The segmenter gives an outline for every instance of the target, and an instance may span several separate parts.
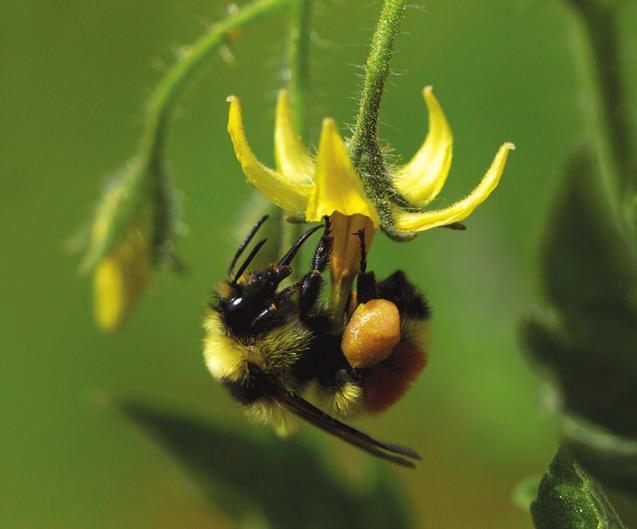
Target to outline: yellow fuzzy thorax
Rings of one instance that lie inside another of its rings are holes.
[[[274,375],[282,374],[293,365],[308,348],[311,338],[310,332],[297,319],[292,319],[253,340],[245,341],[240,341],[230,335],[220,316],[216,311],[209,309],[204,317],[204,327],[206,334],[204,341],[204,355],[208,369],[217,380],[242,381],[247,375],[248,362],[256,365],[265,371]]]

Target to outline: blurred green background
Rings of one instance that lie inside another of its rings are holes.
[[[64,252],[65,241],[90,217],[102,182],[133,154],[141,127],[145,99],[181,44],[189,43],[226,12],[227,2],[208,0],[68,1],[3,0],[0,19],[0,219],[3,232],[0,378],[0,525],[1,529],[233,527],[233,522],[203,500],[168,456],[104,403],[104,395],[133,396],[248,431],[260,429],[245,422],[241,411],[209,377],[202,360],[200,319],[209,288],[222,276],[235,244],[235,229],[251,193],[236,162],[225,129],[227,94],[241,94],[249,137],[260,158],[272,163],[273,100],[284,81],[283,14],[246,32],[233,47],[234,65],[216,56],[183,97],[171,133],[168,157],[179,188],[188,232],[179,241],[180,255],[190,268],[184,277],[162,273],[121,334],[103,337],[93,323],[89,283],[77,278],[78,259]],[[529,516],[511,503],[511,491],[521,479],[544,470],[556,447],[555,423],[543,406],[541,385],[526,364],[516,340],[517,318],[539,301],[536,248],[562,164],[577,141],[583,121],[563,6],[550,0],[427,0],[423,8],[410,8],[393,64],[396,71],[382,108],[382,136],[400,155],[411,156],[426,134],[426,113],[420,90],[432,83],[455,133],[455,161],[440,205],[462,196],[476,184],[502,141],[517,143],[498,191],[468,220],[468,231],[433,230],[404,246],[377,238],[370,262],[382,277],[399,266],[424,290],[434,309],[430,364],[413,391],[384,416],[361,423],[372,434],[413,447],[425,457],[416,471],[395,471],[420,527],[464,529],[530,528]],[[352,123],[362,64],[380,3],[375,1],[316,0],[311,137],[315,145],[321,116],[332,115],[344,127]],[[329,440],[339,454],[364,458]],[[625,26],[635,22],[635,8]]]

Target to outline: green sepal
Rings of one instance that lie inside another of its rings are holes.
[[[163,159],[158,158],[142,163],[138,157],[131,161],[109,182],[102,195],[102,199],[96,210],[94,222],[101,221],[107,226],[104,236],[98,239],[89,237],[89,243],[85,257],[82,262],[80,270],[82,274],[87,274],[115,248],[128,228],[141,218],[147,219],[150,253],[149,258],[154,265],[163,265],[179,270],[183,268],[177,257],[174,243],[179,224],[179,211],[176,195],[171,176]],[[114,207],[106,208],[105,204],[118,189],[118,198]]]
[[[103,237],[98,240],[90,239],[88,249],[80,267],[80,273],[89,274],[101,260],[112,251],[128,226],[143,208],[148,191],[148,178],[144,178],[143,173],[147,170],[137,157],[131,160],[113,177],[108,181],[96,210],[95,216],[96,220],[101,217],[107,227]],[[116,188],[120,188],[119,198],[116,205],[107,212],[105,203]]]
[[[154,264],[170,268],[177,272],[183,271],[185,267],[177,255],[175,240],[177,235],[183,230],[183,224],[180,207],[172,175],[163,159],[155,160],[156,168],[152,170],[156,175],[152,178],[151,197],[151,204],[153,213],[152,240],[152,259]]]

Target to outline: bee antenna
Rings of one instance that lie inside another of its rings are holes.
[[[283,257],[281,259],[278,264],[278,266],[284,266],[289,265],[297,253],[308,238],[314,233],[324,226],[320,225],[307,230],[304,234],[302,234],[299,238]]]
[[[247,236],[240,245],[235,254],[229,266],[228,272],[228,276],[231,276],[234,268],[238,260],[261,226],[268,218],[268,215],[263,215],[251,229]]]
[[[238,281],[242,275],[251,263],[263,245],[267,242],[267,238],[258,242],[251,251],[242,264],[231,282],[232,285],[236,285]]]

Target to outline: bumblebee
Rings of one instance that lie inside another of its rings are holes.
[[[413,467],[418,454],[409,448],[379,441],[341,421],[367,413],[379,413],[400,399],[426,364],[425,344],[427,340],[430,311],[426,302],[402,271],[397,271],[378,283],[373,272],[367,270],[364,232],[352,234],[359,237],[361,261],[354,291],[341,321],[320,298],[324,273],[329,264],[333,241],[328,218],[312,259],[311,269],[297,282],[285,287],[280,286],[292,271],[292,261],[302,246],[321,226],[311,228],[300,237],[277,263],[264,269],[249,271],[250,265],[268,239],[257,242],[235,273],[235,266],[268,216],[255,225],[237,251],[230,265],[227,280],[217,286],[206,309],[204,354],[208,370],[253,417],[273,424],[282,434],[289,431],[291,417],[296,416],[326,432],[374,456],[404,466]]]

